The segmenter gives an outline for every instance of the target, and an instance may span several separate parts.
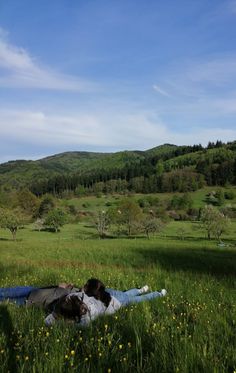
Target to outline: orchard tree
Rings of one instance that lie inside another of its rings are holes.
[[[150,234],[153,233],[153,234],[159,232],[163,229],[164,225],[162,221],[160,219],[152,217],[147,217],[149,218],[144,219],[141,223],[142,230],[144,231],[148,239],[150,238]]]
[[[220,240],[221,235],[227,230],[229,223],[229,218],[219,211],[218,209],[211,205],[206,205],[201,211],[201,218],[200,216],[201,227],[207,232],[207,236],[209,240],[213,237],[217,239],[218,240]]]
[[[9,229],[12,235],[13,240],[16,240],[16,236],[18,228],[24,224],[24,220],[22,216],[19,212],[18,210],[12,210],[4,209],[0,209],[0,226],[5,229]]]
[[[118,212],[119,220],[122,224],[126,226],[127,230],[128,236],[130,236],[132,231],[132,228],[137,225],[137,223],[141,221],[142,217],[142,211],[138,204],[132,200],[127,198],[128,199],[125,199],[119,204],[117,212]]]
[[[213,234],[216,240],[220,242],[220,239],[223,233],[227,231],[230,223],[230,219],[221,212],[219,210],[218,213],[215,217],[214,227],[213,232]]]
[[[216,209],[211,205],[206,205],[201,211],[200,221],[201,223],[201,228],[205,230],[207,234],[208,239],[210,240],[213,233],[214,221],[215,217],[215,213]]]
[[[95,226],[97,230],[98,234],[100,238],[105,238],[107,233],[108,227],[109,229],[110,221],[109,215],[106,211],[102,210],[104,211],[99,211],[95,218]]]
[[[35,222],[34,223],[35,229],[39,231],[41,231],[43,229],[44,225],[44,219],[40,218],[37,218]]]
[[[48,214],[55,206],[55,203],[53,197],[50,195],[46,195],[46,196],[42,198],[38,211],[38,216],[41,218]]]
[[[46,217],[44,222],[44,226],[51,229],[55,232],[58,232],[60,227],[62,227],[66,222],[66,214],[60,209],[54,209],[50,211]]]
[[[26,189],[22,189],[17,195],[19,205],[22,210],[26,213],[30,215],[34,215],[37,210],[39,206],[39,199],[31,192],[28,189],[24,188]]]

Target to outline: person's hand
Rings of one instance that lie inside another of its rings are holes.
[[[61,288],[68,289],[66,288],[72,289],[74,285],[70,283],[69,284],[67,283],[60,283],[58,286]]]

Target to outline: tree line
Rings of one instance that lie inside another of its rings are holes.
[[[193,201],[189,193],[181,195],[173,195],[171,199],[163,203],[156,196],[142,196],[138,201],[128,197],[123,197],[116,203],[112,205],[106,205],[106,208],[87,214],[86,218],[96,230],[99,238],[120,237],[144,235],[149,239],[151,234],[159,233],[170,220],[182,220],[199,221],[198,227],[206,232],[206,236],[209,240],[213,238],[220,242],[221,236],[227,229],[230,223],[230,219],[226,210],[217,208],[214,204],[220,206],[223,202],[223,198],[234,198],[234,194],[223,193],[221,189],[206,196],[208,204],[199,209],[193,209]],[[79,212],[74,205],[70,205],[62,207],[58,207],[54,198],[50,195],[46,195],[39,199],[33,195],[30,191],[25,189],[17,194],[18,204],[18,208],[9,209],[9,207],[0,207],[0,227],[7,229],[11,232],[13,240],[16,240],[17,231],[26,224],[30,223],[34,223],[34,230],[40,231],[45,230],[57,233],[63,225],[69,222],[78,223],[81,219]],[[178,233],[179,238],[184,239],[185,235],[184,229],[181,227]]]
[[[211,186],[223,186],[227,184],[236,185],[236,154],[234,144],[226,146],[219,142],[214,145],[210,143],[208,149],[202,149],[201,145],[196,145],[192,147],[180,147],[158,156],[150,156],[144,159],[138,159],[127,163],[124,167],[111,170],[100,169],[92,171],[82,175],[78,173],[72,175],[64,174],[59,174],[48,179],[44,179],[38,180],[31,184],[30,188],[31,192],[38,196],[48,193],[55,195],[59,195],[68,192],[72,192],[76,195],[107,193],[125,193],[129,192],[144,193],[169,192],[181,192],[194,191],[206,185]]]

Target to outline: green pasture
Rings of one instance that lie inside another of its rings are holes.
[[[114,194],[112,195],[90,196],[83,196],[79,198],[74,198],[66,200],[61,200],[60,204],[65,206],[72,205],[84,212],[94,212],[103,209],[105,210],[111,206],[115,206],[123,199],[127,197],[124,195]],[[228,187],[205,187],[194,192],[188,192],[193,201],[193,207],[196,208],[204,207],[206,203],[206,195],[214,191],[221,190],[224,192],[234,192],[235,196],[233,200],[229,200],[225,199],[223,204],[221,207],[229,205],[231,206],[236,204],[236,191],[236,187],[232,186]],[[129,194],[128,198],[132,199],[136,201],[150,197],[157,197],[160,202],[165,201],[170,201],[173,197],[173,195],[183,195],[184,193],[177,193],[166,193],[144,194]]]
[[[18,232],[17,241],[12,241],[9,231],[0,230],[0,286],[28,285],[43,286],[65,281],[80,285],[90,277],[97,277],[104,281],[107,286],[123,290],[148,284],[152,290],[166,288],[168,292],[167,297],[123,308],[114,315],[98,319],[85,329],[62,322],[51,328],[44,327],[44,315],[41,310],[18,307],[13,304],[3,303],[0,307],[0,364],[2,372],[65,372],[69,371],[82,372],[201,372],[235,372],[236,366],[236,308],[235,277],[236,273],[235,222],[231,224],[230,233],[222,238],[226,247],[219,247],[216,241],[206,241],[203,232],[193,228],[193,222],[170,222],[162,233],[149,240],[141,237],[129,239],[125,238],[99,240],[90,224],[81,223],[68,225],[62,228],[60,233],[40,232],[33,230],[33,226],[27,226]],[[178,237],[179,228],[185,229],[184,240]]]

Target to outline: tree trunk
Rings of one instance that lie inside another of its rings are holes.
[[[17,229],[12,229],[11,231],[14,242],[16,239],[16,235]]]

